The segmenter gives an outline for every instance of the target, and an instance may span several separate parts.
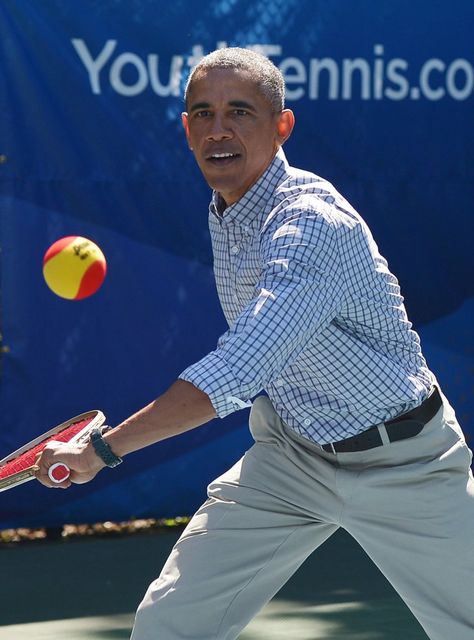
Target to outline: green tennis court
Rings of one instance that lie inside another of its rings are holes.
[[[3,580],[0,585],[0,640],[116,640],[128,638],[133,620],[133,613],[147,585],[157,574],[178,534],[175,530],[117,537],[86,538],[69,541],[26,543],[0,546],[0,563]],[[426,640],[426,636],[405,605],[355,542],[345,532],[339,532],[312,556],[240,636],[241,640]]]

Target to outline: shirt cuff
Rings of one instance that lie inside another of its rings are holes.
[[[179,376],[179,378],[191,383],[202,391],[208,395],[218,417],[222,418],[238,410],[251,406],[251,401],[247,398],[242,398],[240,391],[240,384],[230,367],[216,352],[211,352],[199,361],[185,369]]]

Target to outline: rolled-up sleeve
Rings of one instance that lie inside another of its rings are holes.
[[[223,417],[249,404],[249,400],[284,372],[285,368],[297,360],[307,344],[317,339],[318,332],[334,319],[346,295],[343,261],[338,245],[338,223],[329,216],[308,208],[294,207],[274,216],[260,234],[260,254],[263,267],[255,289],[255,296],[220,340],[216,349],[185,370],[179,377],[192,383],[208,395],[219,417]]]

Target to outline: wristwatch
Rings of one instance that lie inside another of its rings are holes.
[[[110,430],[113,427],[107,426],[95,427],[90,434],[90,441],[94,448],[95,452],[98,456],[108,467],[112,468],[117,466],[124,461],[121,458],[115,455],[110,446],[103,438],[103,434]]]

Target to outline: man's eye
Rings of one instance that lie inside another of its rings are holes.
[[[235,109],[234,112],[235,115],[240,116],[246,116],[248,113],[248,111],[244,109]]]
[[[211,112],[207,110],[203,110],[196,112],[196,114],[195,114],[197,118],[205,118],[210,116],[211,114]]]

